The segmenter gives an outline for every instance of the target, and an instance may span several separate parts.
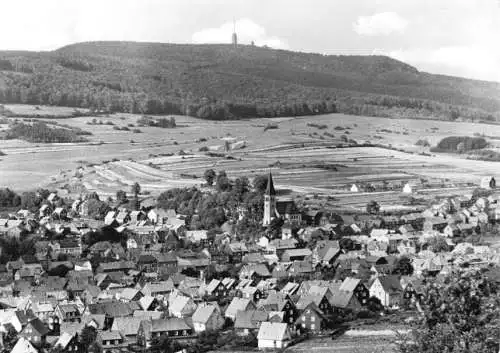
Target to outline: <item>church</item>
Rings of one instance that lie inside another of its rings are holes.
[[[277,197],[271,172],[269,172],[268,180],[264,198],[264,205],[263,226],[269,226],[273,219],[280,218],[286,221],[300,223],[302,222],[302,216],[291,197]]]

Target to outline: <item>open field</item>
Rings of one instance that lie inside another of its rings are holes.
[[[499,167],[498,163],[470,160],[454,155],[421,155],[429,149],[415,145],[416,140],[425,138],[433,145],[445,136],[482,134],[493,137],[500,136],[500,126],[492,125],[424,120],[401,120],[352,116],[337,114],[310,117],[229,121],[211,121],[176,115],[177,128],[137,127],[138,115],[117,114],[108,116],[66,118],[63,123],[90,131],[89,142],[80,144],[33,144],[17,140],[0,140],[0,148],[6,155],[1,157],[0,184],[20,191],[40,186],[78,185],[105,195],[112,195],[119,189],[127,190],[137,180],[153,196],[168,188],[202,184],[205,169],[225,170],[232,177],[244,176],[251,177],[272,170],[278,187],[300,194],[333,196],[337,202],[349,207],[358,208],[374,197],[385,207],[401,203],[403,196],[399,189],[381,193],[352,193],[347,190],[354,183],[378,183],[385,181],[400,185],[406,182],[417,186],[422,178],[436,183],[445,182],[446,186],[458,194],[473,191],[463,187],[466,182],[478,184],[482,176],[495,174]],[[199,149],[204,147],[222,152],[226,139],[230,137],[232,142],[246,147],[211,156]],[[360,147],[352,144],[352,140],[361,143],[369,142],[406,151],[405,152],[379,147]],[[422,195],[439,195],[444,189],[422,191]],[[138,128],[141,132],[117,130],[116,127]],[[80,167],[84,177],[78,179],[73,177]],[[493,148],[498,148],[500,141],[490,138]],[[263,130],[270,123],[277,125],[277,129]],[[324,130],[307,124],[328,125]],[[23,113],[31,110],[22,106]],[[6,106],[13,111],[17,106]]]

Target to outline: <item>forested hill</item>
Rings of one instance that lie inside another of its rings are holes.
[[[272,49],[252,46],[208,45],[170,44],[123,42],[86,42],[67,46],[52,52],[0,52],[0,102],[60,105],[93,108],[100,110],[155,114],[178,113],[213,119],[240,118],[244,117],[305,115],[336,111],[354,114],[411,117],[434,117],[442,119],[453,119],[500,121],[500,83],[472,80],[424,73],[409,65],[384,56],[329,56]]]

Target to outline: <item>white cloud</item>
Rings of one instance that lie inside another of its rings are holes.
[[[438,48],[414,49],[389,51],[387,54],[396,59],[418,66],[423,70],[451,75],[455,75],[459,72],[461,76],[467,77],[500,82],[500,50],[497,46],[476,44],[472,45],[446,46]]]
[[[275,36],[269,36],[266,32],[265,28],[250,19],[244,18],[236,21],[235,25],[238,38],[238,42],[248,44],[252,42],[259,46],[267,45],[267,46],[279,49],[288,49],[288,44],[284,40]],[[227,22],[216,28],[207,28],[197,32],[192,35],[192,43],[230,43],[233,30],[233,22]]]
[[[404,18],[394,12],[381,12],[383,13],[378,13],[371,16],[359,16],[357,20],[353,25],[353,28],[355,32],[361,35],[371,36],[384,35],[388,35],[392,33],[403,33],[408,25],[408,21]]]

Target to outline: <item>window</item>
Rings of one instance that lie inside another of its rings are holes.
[[[311,324],[311,330],[315,330],[315,324]]]
[[[311,317],[311,322],[315,322],[315,317],[313,314]]]
[[[301,318],[304,323],[305,320],[305,316],[302,316]]]

